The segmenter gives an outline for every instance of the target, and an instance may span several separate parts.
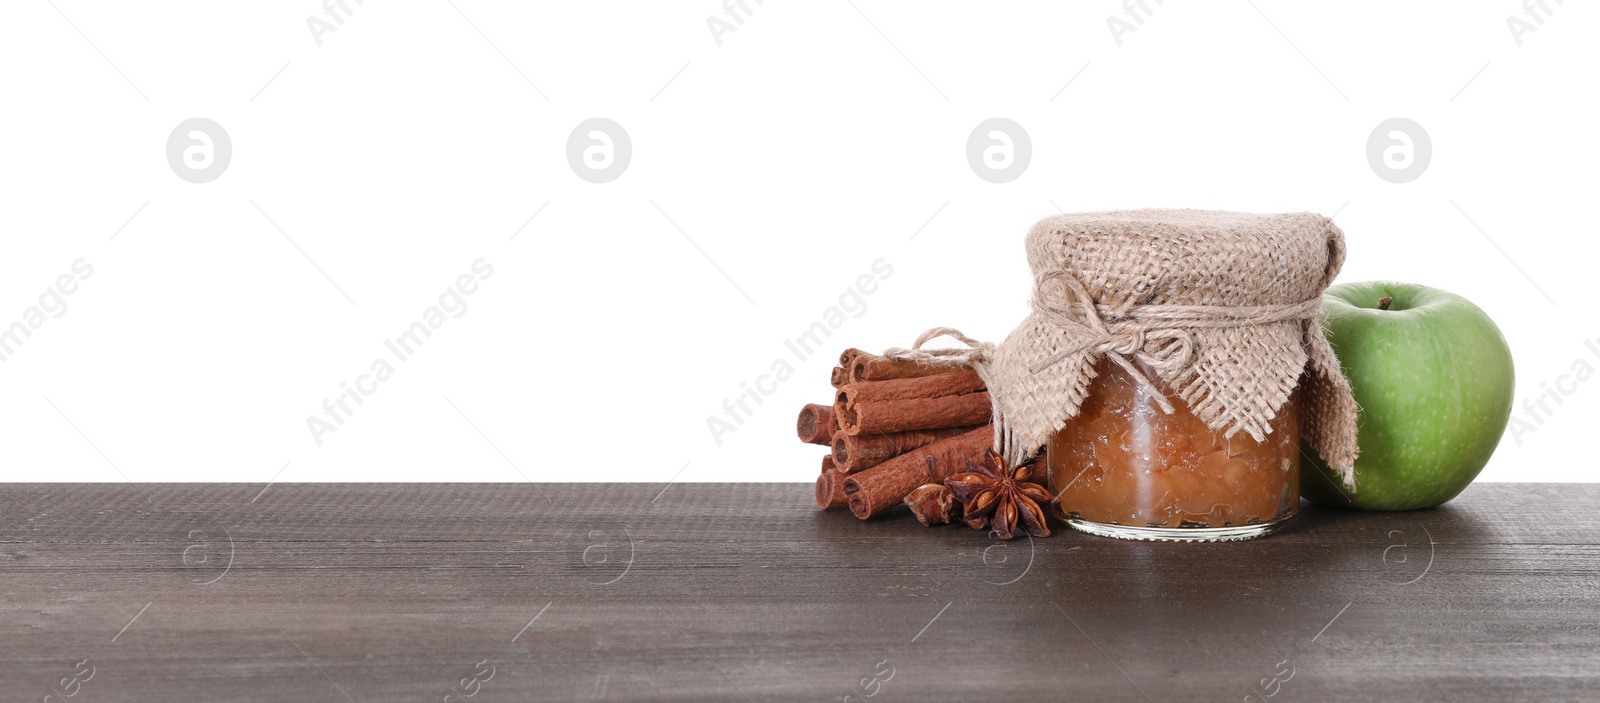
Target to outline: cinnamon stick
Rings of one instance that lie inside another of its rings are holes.
[[[819,476],[816,483],[815,495],[818,507],[825,510],[847,507],[849,503],[849,497],[843,492],[843,479],[844,475],[837,472],[825,472]]]
[[[848,497],[843,490],[843,474],[835,469],[831,457],[825,456],[823,460],[822,470],[816,483],[815,498],[819,508],[826,510],[844,507],[848,506]]]
[[[918,430],[894,433],[847,435],[840,433],[834,436],[832,447],[832,457],[839,471],[849,474],[866,469],[905,453],[933,443],[942,439],[964,433],[976,428],[973,426],[930,430]]]
[[[808,404],[801,409],[797,421],[797,433],[801,441],[807,443],[831,446],[836,425],[834,409],[828,406],[816,404]]]
[[[916,518],[925,526],[932,526],[938,524],[947,524],[953,521],[957,514],[957,504],[953,492],[943,484],[926,484],[915,489],[905,497],[904,501]]]
[[[852,364],[855,359],[868,353],[856,348],[848,348],[841,353],[839,361],[839,366],[848,369]]]
[[[984,382],[973,369],[964,369],[929,376],[850,384],[838,389],[835,394],[835,406],[864,403],[968,394],[985,390]]]
[[[899,432],[913,430],[938,429],[985,423],[990,422],[991,412],[989,393],[983,391],[950,396],[910,398],[899,400],[845,402],[839,417],[839,428],[845,435],[852,435]],[[835,408],[836,414],[842,407],[836,400]]]
[[[889,460],[867,470],[847,475],[843,483],[851,512],[861,519],[867,519],[901,502],[904,497],[920,485],[940,482],[964,470],[968,462],[979,462],[993,442],[993,426],[986,425],[957,436],[946,438]]]
[[[928,376],[951,372],[955,367],[939,366],[918,362],[894,360],[868,353],[862,352],[855,357],[849,366],[849,382],[854,383],[883,380]]]
[[[844,385],[848,382],[848,372],[847,368],[841,367],[834,367],[831,372],[830,383],[834,388],[838,388]]]

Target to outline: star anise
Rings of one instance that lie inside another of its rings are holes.
[[[967,471],[949,478],[944,483],[964,506],[963,519],[979,530],[990,523],[998,537],[1012,540],[1019,525],[1029,534],[1038,537],[1050,536],[1042,506],[1056,503],[1056,497],[1047,489],[1039,484],[1028,482],[1033,468],[1031,464],[1025,464],[1013,470],[1007,468],[1003,457],[990,449],[982,462],[968,462]]]

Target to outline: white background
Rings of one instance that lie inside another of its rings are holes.
[[[755,0],[718,46],[706,17],[727,18],[720,3],[494,3],[483,0],[355,0],[319,48],[305,20],[325,13],[313,0],[252,3],[9,2],[0,45],[4,165],[0,194],[0,325],[10,325],[80,256],[94,267],[61,316],[49,319],[0,366],[0,479],[26,481],[489,481],[552,480],[804,481],[814,477],[822,450],[794,440],[796,409],[829,396],[828,371],[839,348],[907,345],[927,326],[948,325],[998,341],[1025,315],[1029,281],[1020,238],[1033,221],[1054,212],[1150,206],[1335,213],[1351,251],[1342,280],[1397,278],[1441,287],[1472,298],[1499,322],[1517,358],[1519,419],[1536,421],[1524,405],[1581,360],[1600,368],[1583,341],[1600,337],[1595,305],[1596,12],[1592,3],[1553,3],[1518,46],[1506,17],[1528,17],[1513,0],[1437,3],[1151,2],[1137,29],[1115,41],[1106,18],[1129,19],[1121,2],[963,4]],[[1534,432],[1506,436],[1482,481],[1591,481],[1600,382],[1576,383]],[[495,270],[453,318],[318,447],[305,421],[338,394],[480,256]],[[1012,118],[1032,135],[1032,163],[1019,179],[1001,185],[979,180],[965,159],[967,134],[988,117]],[[573,126],[596,115],[618,121],[632,137],[633,159],[621,178],[598,186],[577,178],[564,153]],[[168,133],[191,116],[214,119],[230,134],[234,156],[221,178],[201,185],[178,179],[164,157]],[[1414,119],[1432,136],[1433,160],[1418,180],[1397,185],[1376,177],[1365,156],[1368,135],[1381,120]],[[814,358],[798,363],[785,347],[881,256],[894,272]],[[736,431],[715,442],[706,421],[782,357],[797,369]]]

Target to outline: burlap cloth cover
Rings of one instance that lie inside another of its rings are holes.
[[[1104,357],[1145,379],[1141,370],[1152,371],[1207,425],[1229,436],[1244,431],[1259,441],[1271,430],[1269,424],[1297,386],[1302,386],[1301,434],[1353,490],[1357,409],[1348,384],[1316,318],[1323,292],[1340,270],[1345,252],[1342,232],[1329,218],[1311,213],[1257,214],[1188,210],[1137,210],[1058,215],[1037,222],[1026,237],[1027,252],[1035,283],[1031,314],[999,345],[975,342],[950,329],[929,330],[912,350],[889,350],[891,356],[974,366],[986,380],[995,411],[996,446],[1014,465],[1037,453],[1079,409],[1095,376],[1094,363]],[[922,343],[945,334],[969,343],[970,349],[922,351]]]

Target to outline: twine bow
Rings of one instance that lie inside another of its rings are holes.
[[[1158,376],[1170,378],[1172,374],[1192,364],[1195,358],[1195,343],[1191,330],[1241,328],[1277,322],[1313,319],[1320,309],[1321,295],[1300,303],[1281,305],[1225,306],[1123,303],[1115,306],[1097,303],[1080,280],[1064,269],[1056,269],[1038,274],[1030,304],[1033,310],[1066,331],[1079,342],[1028,369],[1036,374],[1074,355],[1085,352],[1108,359],[1128,372],[1169,415],[1176,409],[1135,361],[1156,371]],[[969,366],[977,370],[986,383],[996,345],[971,339],[956,329],[941,327],[925,331],[910,349],[895,348],[884,351],[889,358],[947,366]],[[1051,281],[1060,281],[1065,289],[1066,306],[1058,308],[1046,302],[1044,292]],[[924,350],[923,345],[940,336],[949,336],[967,345],[963,348]]]
[[[1192,364],[1195,350],[1192,330],[1238,328],[1277,322],[1314,318],[1320,309],[1321,295],[1297,304],[1228,307],[1224,306],[1125,303],[1114,307],[1097,303],[1080,280],[1066,270],[1056,269],[1039,274],[1030,304],[1033,309],[1082,341],[1029,369],[1037,373],[1073,355],[1087,351],[1110,360],[1128,372],[1157,402],[1165,413],[1173,413],[1175,408],[1150,378],[1133,361],[1138,361],[1165,377]],[[1065,288],[1068,308],[1051,307],[1043,298],[1045,285],[1059,279]]]

